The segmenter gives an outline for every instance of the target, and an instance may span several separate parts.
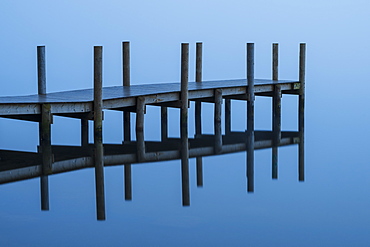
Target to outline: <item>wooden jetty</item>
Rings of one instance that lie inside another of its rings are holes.
[[[254,79],[254,44],[249,42],[246,46],[247,54],[246,79],[211,81],[202,81],[202,43],[196,43],[196,75],[195,82],[189,82],[189,43],[181,43],[181,77],[179,83],[148,84],[142,85],[130,85],[130,57],[129,42],[122,42],[122,61],[123,81],[121,86],[103,87],[102,77],[103,65],[103,48],[99,46],[94,46],[94,89],[89,89],[50,93],[46,92],[46,71],[45,46],[37,46],[38,82],[38,95],[0,97],[0,117],[39,122],[40,151],[43,155],[43,166],[41,180],[47,184],[48,175],[53,172],[52,166],[51,127],[54,115],[81,119],[81,146],[89,146],[88,133],[89,120],[94,121],[94,157],[97,201],[104,201],[104,165],[105,159],[102,138],[103,110],[123,111],[124,143],[131,142],[130,124],[130,112],[136,112],[136,159],[140,162],[150,159],[146,150],[146,144],[144,140],[144,116],[147,104],[161,107],[161,133],[162,141],[168,139],[168,107],[180,108],[180,127],[182,179],[183,184],[188,184],[189,163],[188,114],[189,101],[195,101],[195,113],[196,137],[201,135],[201,102],[211,102],[215,104],[214,111],[214,128],[215,132],[214,147],[215,153],[224,153],[221,123],[221,112],[223,101],[225,106],[225,133],[231,133],[231,100],[243,100],[247,102],[246,138],[247,156],[247,163],[248,191],[253,192],[255,131],[254,130],[254,106],[255,96],[265,96],[273,98],[273,125],[274,139],[272,174],[273,178],[277,178],[277,148],[281,143],[282,134],[281,129],[281,98],[283,94],[294,94],[299,96],[299,126],[300,140],[304,139],[305,59],[305,53],[306,47],[304,43],[300,43],[299,70],[299,80],[278,80],[278,44],[273,44],[272,79]],[[183,205],[190,205],[189,186],[183,186]],[[99,219],[105,219],[105,213],[104,206],[99,205],[97,214]],[[132,160],[125,164],[125,174],[130,174]],[[197,171],[201,174],[202,160],[197,158]],[[300,159],[304,157],[304,148],[300,148]],[[304,169],[304,160],[300,160],[300,169]],[[298,180],[304,180],[302,171]],[[45,196],[49,191],[44,191]]]

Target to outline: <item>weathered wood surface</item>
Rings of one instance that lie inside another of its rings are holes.
[[[53,114],[58,113],[77,113],[93,111],[93,89],[78,90],[49,93],[45,95],[11,96],[0,97],[0,115],[35,114],[40,114],[40,104],[51,104],[51,111]],[[103,109],[111,109],[124,110],[119,108],[132,106],[136,105],[136,98],[140,96],[145,96],[145,104],[152,104],[180,100],[181,83],[162,83],[160,84],[148,84],[125,86],[121,86],[103,87]],[[223,93],[223,97],[241,96],[241,100],[246,93],[248,84],[246,79],[236,79],[234,80],[204,81],[205,82],[189,82],[188,86],[189,94],[189,100],[193,100],[210,97],[214,97],[214,89],[222,89]],[[281,91],[295,92],[299,93],[299,81],[280,80],[276,81],[264,79],[254,79],[256,96],[260,93],[272,92],[275,84],[281,85]]]

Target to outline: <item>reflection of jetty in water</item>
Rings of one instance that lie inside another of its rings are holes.
[[[278,45],[273,43],[273,57],[272,80],[258,80],[254,78],[254,44],[247,43],[247,80],[238,80],[202,82],[202,43],[196,43],[196,81],[188,85],[189,44],[182,44],[181,57],[181,84],[152,85],[136,87],[130,85],[129,46],[128,42],[123,42],[123,87],[105,88],[105,96],[113,94],[107,98],[103,98],[102,77],[102,47],[94,47],[94,97],[91,101],[91,90],[74,91],[62,93],[54,99],[51,94],[46,94],[45,73],[45,47],[38,47],[39,96],[14,98],[4,97],[1,102],[0,116],[5,117],[38,122],[40,142],[39,153],[32,153],[12,151],[0,151],[0,183],[6,183],[40,176],[41,190],[41,210],[49,210],[48,175],[95,166],[96,199],[98,220],[105,220],[104,166],[117,165],[124,165],[125,179],[125,200],[131,200],[131,164],[137,163],[181,159],[182,201],[184,206],[190,205],[189,177],[189,158],[196,157],[197,173],[197,186],[203,186],[202,156],[247,151],[246,167],[248,192],[254,192],[254,149],[272,148],[272,178],[277,179],[278,146],[299,143],[299,180],[304,181],[304,100],[305,78],[305,44],[300,44],[299,81],[278,80]],[[53,114],[81,119],[81,147],[55,146],[51,145],[51,127]],[[102,131],[103,109],[123,111],[124,132],[123,145],[102,144]],[[298,128],[298,132],[281,132],[281,99],[283,94],[299,95]],[[254,106],[255,96],[272,97],[273,121],[272,131],[254,131]],[[144,142],[144,117],[146,105],[153,105],[161,108],[161,142]],[[247,102],[247,123],[245,132],[232,132],[231,127],[231,100],[242,100]],[[201,102],[214,102],[214,135],[203,135],[201,129]],[[180,138],[168,138],[168,107],[180,108]],[[195,101],[195,138],[188,138],[188,113],[189,101]],[[136,112],[136,141],[131,141],[130,125],[130,112]],[[94,144],[89,144],[88,135],[88,120],[94,120]],[[222,135],[221,120],[221,110],[223,102],[225,107],[225,135]],[[88,95],[87,99],[80,101],[79,97]],[[62,97],[76,97],[71,100]]]
[[[40,177],[41,191],[41,210],[49,210],[48,175],[66,172],[86,168],[91,168],[95,167],[94,160],[94,146],[90,144],[85,146],[50,146],[50,152],[46,152],[47,156],[43,152],[36,153],[0,150],[0,183],[3,184],[31,178]],[[277,150],[277,146],[283,146],[297,144],[302,155],[304,146],[299,132],[292,131],[286,132],[281,132],[281,137],[278,145],[273,144],[276,133],[271,131],[254,131],[254,142],[249,141],[250,135],[246,132],[229,132],[221,137],[221,145],[217,144],[217,136],[213,135],[198,135],[194,138],[188,138],[188,150],[189,158],[196,158],[197,172],[197,187],[203,187],[202,157],[245,151],[252,152],[257,149],[261,149],[272,148]],[[104,144],[104,166],[110,166],[123,165],[125,176],[125,199],[130,201],[132,197],[131,180],[131,164],[181,159],[181,165],[183,168],[184,163],[181,151],[182,140],[179,138],[167,138],[166,140],[160,141],[146,141],[140,144],[135,141],[125,143],[121,145],[117,144]],[[182,169],[182,189],[183,205],[186,206],[190,205],[189,177],[189,171]],[[254,160],[247,158],[247,162],[246,166],[248,177],[248,191],[253,193],[254,187]],[[105,219],[105,199],[103,195],[97,193],[97,203],[98,219]],[[299,180],[303,182],[304,176],[304,168],[303,157],[299,157]],[[273,156],[272,173],[272,178],[277,178],[277,159]],[[45,159],[52,160],[51,166],[47,167],[42,165]],[[96,181],[96,185],[104,188],[104,179]],[[247,143],[254,143],[253,147],[249,147]],[[138,147],[145,147],[139,150]],[[272,155],[276,155],[274,151]]]

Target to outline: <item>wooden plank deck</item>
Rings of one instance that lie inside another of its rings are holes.
[[[93,111],[93,89],[84,89],[78,90],[49,93],[44,95],[12,96],[0,97],[0,116],[30,114],[40,114],[40,104],[51,104],[51,114],[66,113],[81,113]],[[156,84],[146,84],[126,86],[103,87],[103,109],[112,109],[123,110],[124,107],[131,107],[136,105],[136,98],[141,96],[145,98],[145,104],[158,104],[180,100],[181,87],[180,83],[160,83]],[[226,80],[195,82],[189,82],[188,88],[189,94],[189,100],[194,100],[214,97],[214,90],[221,89],[223,97],[242,99],[240,96],[246,95],[248,84],[246,79],[236,79],[234,80]],[[282,80],[254,79],[255,94],[273,93],[274,85],[280,84],[282,91],[292,92],[296,91],[297,95],[300,84],[299,81]]]

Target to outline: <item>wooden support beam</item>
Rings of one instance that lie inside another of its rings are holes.
[[[95,46],[94,49],[94,148],[95,154],[94,158],[95,166],[95,176],[96,194],[97,216],[97,220],[105,220],[105,203],[104,180],[104,154],[102,138],[102,123],[103,119],[102,108],[103,103],[102,96],[102,46]]]
[[[94,112],[81,112],[83,113],[78,112],[76,113],[58,113],[54,115],[65,117],[72,118],[74,118],[84,120],[94,120]],[[104,113],[102,113],[102,117],[104,120]]]
[[[225,133],[226,135],[231,132],[231,99],[225,99]]]
[[[136,105],[134,106],[130,106],[119,108],[109,109],[112,110],[120,111],[129,112],[135,113],[137,112],[137,108]],[[146,113],[146,108],[144,108],[144,113]]]
[[[216,89],[214,93],[215,95],[214,99],[215,103],[214,114],[214,123],[215,143],[215,153],[218,154],[222,152],[222,132],[221,119],[221,115],[222,109],[221,111],[222,103],[222,90],[220,89]]]
[[[299,98],[299,131],[300,136],[299,155],[299,181],[304,181],[304,132],[305,100],[305,86],[306,54],[306,44],[301,42],[300,47],[299,69],[299,71],[300,91]]]
[[[170,101],[166,102],[159,103],[149,104],[151,105],[165,107],[169,107],[176,108],[180,109],[182,104],[181,101]]]
[[[144,132],[144,115],[145,101],[144,97],[138,97],[136,107],[137,107],[136,114],[136,131],[137,151],[137,155],[138,161],[144,161],[145,159],[145,151]]]
[[[0,117],[4,118],[20,120],[25,121],[37,122],[41,122],[41,114],[25,114],[23,115],[3,115]]]
[[[164,141],[168,139],[168,111],[167,107],[161,107],[161,140]]]
[[[89,124],[88,120],[82,119],[81,120],[81,146],[86,147],[88,146],[89,142]]]
[[[180,132],[181,140],[181,163],[182,185],[182,198],[183,206],[190,206],[190,198],[189,175],[189,160],[188,137],[188,78],[189,56],[189,43],[182,43],[181,46],[181,100],[182,104],[180,112],[180,124],[181,128]]]

